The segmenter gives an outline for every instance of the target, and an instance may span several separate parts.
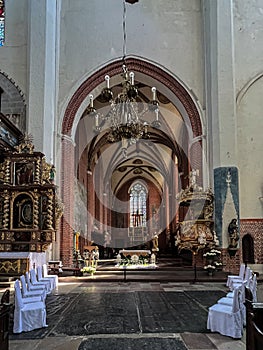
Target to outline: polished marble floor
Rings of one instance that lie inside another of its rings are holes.
[[[46,332],[42,338],[31,336],[30,332],[17,335],[10,335],[9,350],[75,350],[87,350],[91,349],[96,350],[142,349],[157,350],[168,350],[172,349],[183,350],[191,349],[192,350],[212,349],[229,350],[245,350],[245,331],[242,339],[237,340],[214,333],[204,332],[205,333],[182,332],[176,333],[170,330],[168,326],[161,329],[158,325],[155,332],[153,328],[147,329],[143,327],[143,319],[136,315],[136,310],[129,305],[127,307],[138,322],[141,328],[127,332],[127,328],[114,329],[112,324],[112,333],[110,330],[111,322],[111,318],[105,319],[101,316],[99,308],[103,305],[103,301],[107,295],[111,295],[111,300],[115,300],[116,306],[121,299],[128,303],[133,295],[135,299],[140,295],[144,295],[141,303],[145,307],[139,313],[145,312],[145,317],[149,317],[149,310],[146,304],[150,301],[144,296],[148,293],[154,296],[150,298],[151,304],[151,308],[158,308],[160,301],[160,294],[163,299],[169,297],[171,299],[172,293],[184,293],[189,297],[193,293],[200,291],[220,292],[225,293],[227,289],[224,282],[199,282],[195,283],[183,282],[123,282],[99,282],[86,281],[81,278],[76,278],[75,281],[66,282],[67,279],[60,278],[58,290],[58,296],[63,296],[68,298],[65,304],[65,310],[72,299],[79,300],[77,297],[84,294],[88,301],[94,299],[98,306],[98,310],[94,309],[94,319],[96,318],[96,314],[100,316],[108,330],[101,329],[96,329],[88,334],[74,335],[69,335],[71,330],[67,330],[63,335],[63,327],[66,328],[67,320],[75,318],[78,321],[78,314],[82,307],[72,309],[71,313],[64,313],[59,316],[55,323],[51,321]],[[162,312],[159,313],[160,321],[159,326],[163,321],[167,326],[166,304],[164,304]],[[258,297],[260,301],[263,300],[262,295],[262,285],[258,284]],[[123,310],[117,309],[113,307],[111,312],[120,313],[120,323]],[[205,309],[201,299],[199,303],[201,308]],[[65,326],[58,327],[60,323]],[[51,315],[47,316],[51,320]],[[57,296],[50,296],[54,298]]]

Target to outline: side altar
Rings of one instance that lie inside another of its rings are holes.
[[[0,168],[0,268],[0,274],[10,274],[20,272],[25,270],[34,263],[37,263],[50,244],[56,239],[56,233],[58,222],[62,213],[62,205],[57,195],[57,189],[54,183],[54,179],[55,169],[53,165],[47,163],[43,153],[33,151],[34,147],[29,137],[25,135],[21,142],[12,149],[8,149],[1,153]],[[36,254],[40,254],[37,258]]]
[[[36,266],[40,266],[46,263],[46,253],[23,252],[0,252],[0,275],[21,275],[28,271]]]

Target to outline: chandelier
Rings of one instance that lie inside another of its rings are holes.
[[[128,68],[125,61],[126,53],[126,7],[125,0],[123,0],[123,42],[122,87],[121,91],[115,97],[110,85],[110,75],[105,75],[105,86],[102,90],[100,96],[100,100],[110,105],[109,112],[105,115],[98,112],[94,106],[94,97],[91,93],[89,96],[89,105],[85,113],[91,117],[94,121],[93,131],[97,134],[101,132],[104,125],[109,125],[109,129],[106,137],[108,143],[112,143],[121,142],[121,148],[124,157],[127,157],[127,148],[141,139],[149,139],[150,137],[149,127],[160,128],[161,124],[159,120],[159,104],[157,98],[157,91],[155,87],[151,87],[152,95],[152,99],[147,103],[141,103],[138,97],[139,91],[136,85],[134,72],[129,72]],[[146,121],[145,116],[148,112],[152,113],[154,117],[152,122]]]

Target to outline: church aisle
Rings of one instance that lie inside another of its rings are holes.
[[[216,334],[209,333],[204,328],[207,312],[207,307],[226,291],[224,283],[182,283],[170,282],[166,283],[152,282],[103,282],[99,283],[93,282],[80,282],[70,283],[61,281],[59,285],[58,294],[49,296],[47,300],[48,328],[17,335],[10,334],[10,341],[9,346],[10,350],[63,350],[113,349],[117,350],[125,348],[139,349],[144,348],[154,350],[168,349],[187,350],[216,349],[245,350],[245,333],[241,340],[236,340]],[[181,311],[178,318],[176,311],[179,307]],[[261,296],[261,283],[259,289],[259,299]]]

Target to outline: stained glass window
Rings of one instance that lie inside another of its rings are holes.
[[[130,190],[130,227],[146,227],[146,216],[147,192],[147,188],[142,184],[138,182],[137,182],[132,185],[132,186]]]
[[[4,0],[0,0],[0,46],[2,46],[4,45],[5,29],[5,2]]]

